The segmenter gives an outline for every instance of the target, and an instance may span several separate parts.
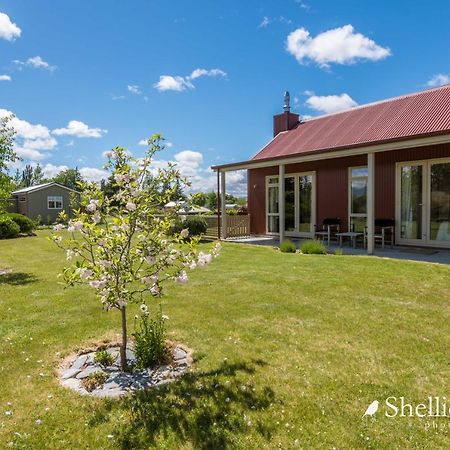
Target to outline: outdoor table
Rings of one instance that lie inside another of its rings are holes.
[[[349,242],[350,240],[354,248],[356,248],[356,241],[359,236],[363,236],[365,234],[361,232],[342,232],[340,233],[336,233],[336,236],[339,237],[339,246],[342,247],[343,243],[343,238],[345,237],[349,238]]]

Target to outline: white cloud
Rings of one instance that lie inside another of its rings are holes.
[[[358,105],[348,94],[344,93],[340,95],[336,95],[320,96],[314,95],[310,97],[306,100],[306,104],[311,108],[317,111],[325,113],[332,113],[348,109],[349,109]]]
[[[13,41],[17,38],[21,36],[21,29],[14,23],[11,20],[7,14],[0,12],[0,38],[2,38],[9,41]]]
[[[21,157],[25,159],[31,159],[36,161],[44,159],[49,156],[48,152],[54,149],[57,145],[56,139],[51,135],[50,131],[46,126],[39,124],[32,124],[15,116],[10,123],[11,126],[16,132],[15,152]],[[11,116],[12,112],[4,109],[0,109],[0,117]]]
[[[110,94],[112,100],[116,101],[119,100],[124,100],[125,98],[125,96],[124,95],[120,95]]]
[[[0,81],[11,81],[11,77],[8,75],[0,75]]]
[[[310,5],[306,3],[302,0],[295,0],[295,4],[296,3],[303,9],[308,10],[310,9]]]
[[[193,71],[189,76],[182,76],[162,75],[157,83],[154,84],[154,86],[157,90],[161,92],[168,91],[172,91],[181,92],[187,89],[196,89],[192,81],[204,76],[212,77],[216,77],[218,76],[223,77],[227,76],[226,72],[220,69],[212,69],[208,70],[206,69],[198,68]]]
[[[138,145],[143,146],[148,146],[148,139],[143,139],[138,142]],[[163,143],[164,147],[169,148],[173,147],[173,143],[168,141],[164,141]]]
[[[450,76],[446,74],[439,73],[432,76],[430,80],[428,80],[427,85],[428,86],[433,87],[442,86],[450,83]]]
[[[175,91],[180,92],[186,90],[187,88],[194,89],[194,85],[189,81],[183,77],[179,76],[162,75],[157,83],[154,84],[154,86],[157,90],[161,92],[168,91]]]
[[[83,167],[79,169],[79,171],[82,177],[87,181],[94,182],[98,182],[109,177],[110,174],[105,170],[96,168],[88,167]]]
[[[127,88],[128,91],[133,94],[137,95],[141,95],[143,93],[138,85],[128,85]]]
[[[53,130],[52,133],[56,135],[65,135],[74,136],[80,138],[99,138],[106,134],[108,130],[97,128],[89,128],[89,126],[83,122],[75,120],[71,120],[68,124],[66,128],[61,128]]]
[[[49,163],[48,163],[42,167],[42,170],[44,178],[52,178],[62,171],[68,170],[68,166],[64,165],[59,165],[59,166]]]
[[[185,150],[175,154],[173,161],[153,159],[152,164],[155,170],[162,168],[166,168],[169,162],[176,164],[176,168],[180,171],[181,175],[189,181],[192,185],[186,191],[191,193],[200,191],[205,192],[215,191],[217,182],[216,174],[212,173],[211,169],[205,166],[203,154],[199,152],[190,150]],[[247,188],[246,175],[245,171],[239,171],[237,172],[227,172],[227,192],[235,195],[246,196],[247,192]]]
[[[270,23],[271,22],[269,18],[265,16],[264,16],[261,22],[258,27],[259,28],[263,28],[267,27]]]
[[[41,57],[40,56],[37,56],[29,58],[25,61],[16,60],[12,61],[21,69],[24,67],[30,67],[38,69],[49,70],[47,71],[53,72],[57,67],[53,65],[51,65]]]
[[[362,59],[374,61],[386,58],[391,54],[390,48],[383,48],[367,37],[359,33],[355,33],[352,25],[346,25],[342,27],[329,30],[319,34],[313,39],[305,28],[300,28],[289,34],[286,43],[286,50],[295,57],[299,63],[303,64],[310,60],[316,63],[321,67],[329,67],[329,63],[344,64],[350,64]]]

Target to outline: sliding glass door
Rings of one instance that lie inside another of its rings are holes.
[[[450,160],[446,160],[433,160],[399,164],[397,170],[397,207],[398,243],[450,247]]]
[[[446,244],[450,247],[450,161],[439,163],[432,163],[430,167],[430,195],[429,218],[429,240],[437,244]]]
[[[400,216],[400,238],[409,241],[421,241],[426,237],[423,233],[424,204],[423,167],[422,163],[415,165],[405,165],[401,167],[400,183],[401,187]]]
[[[284,184],[285,196],[284,194],[285,218],[284,224],[280,224],[279,219],[279,207],[278,203],[279,189],[279,181],[277,176],[271,176],[266,178],[266,208],[267,232],[275,234],[279,232],[280,227],[284,226],[286,236],[300,236],[310,237],[314,235],[315,212],[315,172],[310,173],[288,174],[285,175]]]

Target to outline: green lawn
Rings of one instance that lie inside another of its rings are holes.
[[[0,276],[0,448],[45,449],[239,448],[370,449],[442,449],[450,447],[450,418],[437,420],[440,429],[429,429],[426,418],[386,418],[382,406],[374,420],[362,417],[366,408],[375,398],[382,402],[388,396],[402,396],[417,405],[430,395],[450,397],[450,267],[365,257],[282,254],[272,249],[234,244],[224,245],[222,256],[206,269],[193,272],[188,286],[170,286],[164,301],[170,336],[195,350],[196,360],[192,374],[170,386],[116,402],[82,397],[60,387],[53,372],[60,359],[78,347],[103,338],[113,338],[120,329],[118,312],[105,313],[89,288],[65,288],[56,277],[65,262],[64,255],[44,238],[49,231],[40,231],[38,237],[0,241],[0,267],[13,269],[12,274]]]

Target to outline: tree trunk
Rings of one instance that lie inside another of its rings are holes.
[[[127,368],[126,350],[127,346],[127,331],[126,312],[126,308],[124,305],[121,309],[122,327],[122,343],[120,347],[120,351],[121,369],[126,372]]]

